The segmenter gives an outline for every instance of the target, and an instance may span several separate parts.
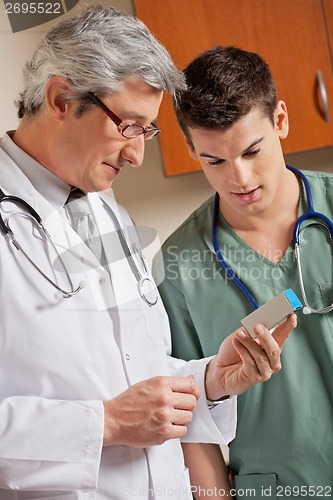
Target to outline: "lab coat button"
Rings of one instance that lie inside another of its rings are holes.
[[[129,354],[125,354],[125,356],[126,360],[130,360],[130,355]]]

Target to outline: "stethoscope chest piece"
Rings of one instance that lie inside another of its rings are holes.
[[[152,306],[156,304],[158,300],[158,295],[157,288],[154,282],[148,277],[142,277],[138,282],[138,287],[139,293],[143,300],[150,306]]]

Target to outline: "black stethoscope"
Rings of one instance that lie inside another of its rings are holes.
[[[302,272],[300,250],[300,235],[302,223],[306,220],[311,219],[315,219],[317,223],[325,227],[329,232],[331,240],[333,240],[333,224],[328,217],[321,213],[315,211],[310,186],[306,177],[302,172],[295,168],[288,165],[286,167],[301,179],[305,187],[308,209],[309,210],[299,217],[296,222],[294,227],[293,236],[294,252],[297,264],[300,288],[305,306],[303,309],[304,314],[316,313],[321,314],[330,313],[333,309],[333,303],[326,307],[315,309],[310,306],[305,291]],[[214,199],[212,223],[212,236],[215,253],[218,260],[226,272],[228,276],[242,292],[250,303],[253,309],[258,309],[258,305],[255,299],[249,290],[230,267],[225,260],[217,239],[217,219],[219,212],[219,195],[217,192]]]
[[[16,212],[11,214],[5,222],[0,212],[0,229],[4,235],[8,238],[17,250],[19,250],[32,265],[57,291],[54,296],[55,300],[60,300],[63,298],[69,298],[75,295],[86,286],[86,281],[81,281],[76,289],[74,286],[68,271],[59,253],[54,244],[39,215],[29,204],[19,197],[7,195],[0,189],[0,204],[5,201],[13,203],[22,208],[25,212]],[[70,286],[70,290],[66,290],[62,288],[43,271],[25,251],[15,237],[15,236],[10,224],[11,218],[20,217],[31,220],[40,233],[51,245],[56,252]]]
[[[86,281],[80,281],[77,287],[75,288],[69,273],[50,235],[45,227],[39,214],[25,201],[17,196],[7,195],[0,189],[0,204],[5,201],[13,203],[17,205],[25,211],[21,212],[15,212],[11,214],[5,222],[0,212],[0,231],[7,237],[17,250],[19,250],[32,265],[57,291],[54,296],[56,300],[60,300],[64,298],[71,298],[86,286]],[[62,288],[43,271],[25,251],[15,237],[14,232],[10,224],[11,218],[20,217],[30,219],[37,228],[42,236],[49,242],[56,253],[69,283],[70,290],[66,290]],[[138,291],[142,299],[150,306],[156,305],[158,298],[158,293],[156,285],[148,274],[148,269],[142,252],[136,244],[136,252],[140,257],[145,274],[141,273],[138,266],[135,261],[128,245],[123,231],[116,216],[107,203],[103,202],[115,225],[119,239],[126,257],[137,282]]]

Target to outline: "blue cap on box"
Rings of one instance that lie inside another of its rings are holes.
[[[292,289],[288,289],[283,292],[286,297],[295,311],[302,308],[303,306],[299,299],[295,293]]]

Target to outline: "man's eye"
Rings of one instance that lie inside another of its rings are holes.
[[[211,167],[215,167],[220,165],[225,161],[222,159],[218,159],[220,160],[209,161],[207,162],[207,166]]]
[[[249,151],[243,154],[245,155],[242,156],[253,156],[257,155],[260,151],[260,148],[257,148],[259,149]]]

